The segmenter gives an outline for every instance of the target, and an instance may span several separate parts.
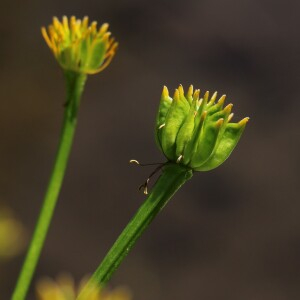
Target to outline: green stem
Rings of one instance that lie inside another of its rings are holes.
[[[120,235],[101,263],[84,289],[80,294],[78,300],[88,299],[89,293],[92,293],[93,287],[105,285],[110,279],[113,274],[127,255],[138,239],[151,222],[167,203],[178,189],[188,180],[192,177],[192,170],[174,163],[168,163],[163,169],[163,173],[158,179],[151,192],[145,201]]]
[[[14,300],[24,300],[28,291],[35,270],[39,259],[48,230],[54,211],[64,176],[71,148],[75,131],[77,120],[77,113],[81,97],[86,79],[86,75],[66,71],[65,74],[67,90],[67,99],[62,129],[58,148],[53,169],[51,175],[40,213],[31,242],[28,249],[23,265],[11,299]]]

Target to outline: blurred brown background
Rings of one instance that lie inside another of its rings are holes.
[[[0,166],[0,201],[10,206],[31,234],[35,224],[54,158],[62,119],[65,90],[62,73],[40,34],[40,26],[50,24],[52,16],[75,15],[80,18],[86,15],[100,23],[109,22],[111,31],[120,43],[120,48],[111,65],[103,73],[89,77],[80,110],[78,129],[68,168],[56,212],[34,280],[46,275],[54,276],[63,271],[69,271],[79,280],[84,274],[93,272],[126,223],[145,198],[136,189],[153,169],[130,166],[127,160],[134,158],[144,162],[163,161],[154,141],[153,126],[162,86],[166,84],[172,92],[181,83],[186,87],[191,83],[202,89],[226,93],[229,101],[234,103],[235,121],[250,115],[251,120],[237,148],[228,161],[215,171],[197,174],[183,187],[150,227],[124,262],[111,281],[111,286],[125,284],[131,288],[136,300],[171,300],[194,299],[217,300],[273,300],[300,299],[300,246],[299,155],[299,97],[300,62],[299,17],[300,1],[259,0],[151,1],[132,0],[120,1],[1,1],[0,25]],[[0,300],[9,299],[23,258],[23,254],[0,266]],[[32,287],[29,299],[35,299]]]

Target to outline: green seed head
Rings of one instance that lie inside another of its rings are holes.
[[[200,90],[194,90],[191,85],[185,95],[181,84],[175,91],[173,98],[170,97],[167,87],[164,86],[156,120],[156,140],[158,145],[168,160],[187,166],[196,171],[207,171],[216,168],[227,159],[237,144],[249,119],[248,117],[243,119],[237,123],[230,123],[233,116],[232,109],[233,104],[224,105],[226,96],[224,95],[216,102],[217,95],[216,91],[210,98],[208,91],[200,98]]]

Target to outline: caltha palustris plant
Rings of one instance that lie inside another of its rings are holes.
[[[192,177],[194,172],[211,170],[222,164],[229,156],[237,144],[249,119],[248,117],[236,123],[231,122],[233,116],[231,103],[224,107],[225,94],[217,101],[217,92],[210,97],[208,91],[200,98],[200,90],[194,90],[191,85],[186,94],[181,84],[175,91],[173,98],[169,96],[168,88],[164,86],[156,119],[155,134],[158,146],[167,159],[166,163],[160,164],[156,170],[161,169],[162,173],[154,185],[147,198],[116,241],[105,257],[80,295],[78,299],[84,300],[90,292],[92,285],[105,285],[115,271],[141,235],[161,209],[165,206],[170,199],[183,184]],[[147,194],[148,179],[142,186],[145,194]],[[133,159],[131,162],[140,163]]]

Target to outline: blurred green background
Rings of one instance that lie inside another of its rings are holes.
[[[162,88],[166,84],[171,92],[181,83],[186,87],[192,83],[195,87],[227,94],[227,103],[234,102],[235,121],[249,115],[251,119],[239,144],[228,161],[212,172],[195,174],[194,178],[184,186],[153,223],[121,266],[111,281],[111,286],[125,284],[130,287],[136,300],[176,300],[189,299],[224,300],[275,300],[300,299],[300,255],[299,140],[300,18],[298,1],[263,0],[147,1],[136,0],[114,1],[19,1],[1,1],[0,41],[0,201],[10,207],[27,229],[28,237],[32,234],[55,155],[62,118],[65,92],[62,73],[40,34],[40,27],[51,22],[52,16],[73,15],[80,18],[86,15],[100,23],[109,22],[111,31],[120,44],[117,54],[110,66],[102,73],[89,77],[80,110],[78,129],[61,195],[34,281],[42,276],[54,276],[63,271],[71,272],[78,281],[84,274],[93,272],[122,229],[145,198],[137,189],[153,169],[128,165],[128,160],[134,158],[144,162],[164,161],[154,142],[153,126]],[[8,300],[16,280],[23,258],[22,254],[0,265],[0,300]],[[29,299],[35,299],[32,286]]]

